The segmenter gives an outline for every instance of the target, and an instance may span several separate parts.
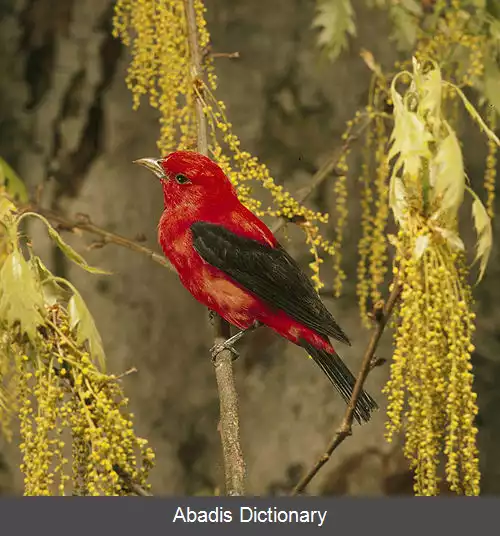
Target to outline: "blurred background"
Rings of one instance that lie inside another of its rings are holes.
[[[111,36],[112,0],[0,0],[0,154],[20,173],[32,193],[43,183],[43,205],[70,215],[87,214],[94,223],[125,236],[146,238],[145,244],[156,250],[156,226],[162,210],[161,189],[148,173],[132,165],[132,159],[157,155],[158,116],[146,105],[132,112],[132,98],[124,82],[128,60],[127,51]],[[93,264],[112,271],[113,277],[91,275],[66,263],[36,226],[31,228],[35,248],[57,274],[68,277],[82,292],[102,334],[110,371],[120,373],[135,366],[139,371],[124,380],[139,434],[149,439],[158,459],[150,480],[155,494],[216,494],[223,480],[218,420],[219,407],[215,379],[208,350],[212,343],[207,311],[182,288],[175,274],[140,254],[112,245],[85,251],[94,240],[89,235],[72,236],[69,241]],[[345,124],[366,102],[370,73],[359,54],[361,47],[370,50],[381,65],[392,65],[397,58],[385,12],[368,10],[362,1],[355,2],[358,37],[333,65],[318,53],[311,25],[315,3],[301,0],[212,0],[206,4],[214,52],[240,52],[240,59],[216,59],[220,98],[226,102],[230,119],[244,146],[269,166],[274,177],[293,193],[300,190],[339,143]],[[240,401],[243,448],[247,463],[249,494],[285,494],[322,452],[341,421],[345,406],[326,378],[302,350],[261,329],[241,343],[241,358],[234,364]],[[343,444],[308,489],[312,494],[384,495],[412,493],[412,479],[398,443],[390,445],[384,439],[384,411],[379,411],[368,425],[354,428],[354,435]],[[485,279],[476,289],[478,324],[474,361],[480,408],[479,425],[483,493],[500,493],[500,411],[500,368],[499,351],[500,297],[498,253],[494,247]],[[347,279],[342,298],[324,300],[354,344],[338,351],[356,373],[369,333],[361,327],[355,294],[359,209],[356,180],[361,146],[353,147],[349,185],[352,199],[343,255]],[[0,494],[21,494],[23,489],[17,449],[0,438]],[[477,131],[464,124],[462,136],[467,172],[472,180],[482,181],[486,143]],[[380,392],[388,375],[388,364],[372,371],[366,386],[382,407],[386,404]],[[334,200],[332,183],[327,180],[309,201],[309,207],[327,211]],[[302,240],[284,241],[288,249],[307,270],[309,255]],[[377,356],[391,358],[391,336],[387,331]],[[328,288],[330,273],[325,262],[321,274]],[[325,235],[333,236],[331,223]]]

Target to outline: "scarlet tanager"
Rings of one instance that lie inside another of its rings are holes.
[[[350,345],[349,340],[320,299],[310,280],[278,242],[268,227],[240,202],[232,184],[218,165],[207,157],[195,152],[177,151],[162,159],[145,158],[134,161],[152,171],[162,182],[165,209],[158,225],[158,240],[165,254],[176,270],[183,285],[200,302],[243,331],[226,341],[225,348],[235,342],[245,330],[250,330],[262,324],[271,328],[286,339],[304,348],[324,372],[346,402],[348,403],[356,380],[331,345],[329,336]],[[354,416],[358,422],[367,421],[377,405],[370,395],[363,391],[358,401]]]

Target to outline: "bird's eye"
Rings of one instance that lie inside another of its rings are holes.
[[[176,182],[180,184],[185,184],[191,181],[184,175],[182,174],[177,174],[175,177]]]

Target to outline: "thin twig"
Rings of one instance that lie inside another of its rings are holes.
[[[138,496],[142,496],[146,497],[149,496],[153,496],[151,493],[135,482],[133,480],[129,474],[123,469],[118,465],[114,465],[113,469],[122,480],[127,487]]]
[[[245,487],[245,464],[241,448],[237,392],[235,386],[232,364],[232,356],[230,350],[223,350],[215,357],[214,363],[220,403],[220,429],[225,471],[226,495],[244,495]],[[184,0],[192,67],[192,82],[199,87],[195,92],[197,121],[198,125],[198,150],[201,154],[208,155],[208,136],[207,121],[203,109],[203,104],[197,95],[202,86],[200,82],[202,78],[201,57],[201,52],[199,47],[194,0]],[[212,315],[215,344],[219,344],[228,338],[230,331],[229,324],[217,315]]]
[[[297,495],[303,492],[311,481],[330,458],[332,454],[346,438],[352,434],[352,429],[353,417],[357,402],[361,393],[366,379],[373,366],[374,362],[375,352],[381,337],[401,292],[401,286],[397,281],[393,281],[390,295],[382,310],[375,317],[376,325],[364,355],[360,371],[357,378],[347,409],[340,427],[332,438],[325,451],[310,470],[299,482],[292,491],[292,495]]]
[[[240,58],[240,54],[237,50],[236,52],[226,53],[221,52],[219,53],[211,53],[212,58],[223,58],[234,59],[238,59]]]
[[[349,148],[353,142],[357,140],[368,126],[372,120],[372,116],[366,116],[366,117],[359,127],[347,137],[343,144],[335,149],[332,154],[317,171],[312,178],[308,186],[296,200],[302,205],[312,194],[328,177],[336,168],[341,158]],[[274,234],[278,233],[290,220],[280,219],[272,228],[273,235]]]
[[[173,268],[166,258],[158,253],[134,240],[122,236],[104,229],[92,223],[88,216],[73,219],[66,217],[59,213],[42,207],[35,203],[19,206],[20,213],[31,211],[36,212],[45,217],[50,221],[58,225],[64,230],[73,232],[77,229],[88,232],[100,237],[103,244],[113,244],[121,246],[136,252],[144,254],[159,264],[172,270]]]

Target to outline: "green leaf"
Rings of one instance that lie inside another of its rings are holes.
[[[430,164],[430,183],[432,188],[433,200],[439,203],[438,210],[438,214],[448,213],[452,219],[456,218],[457,213],[463,201],[465,186],[465,178],[462,154],[459,142],[452,128],[445,122],[448,132],[447,137],[439,143],[437,152]]]
[[[0,157],[0,185],[4,185],[8,195],[16,201],[23,203],[28,203],[28,194],[25,186],[23,182],[17,174],[7,163],[4,159]]]
[[[95,274],[99,274],[110,275],[110,272],[89,265],[84,258],[63,240],[61,236],[49,222],[46,218],[35,212],[31,212],[22,214],[22,217],[31,216],[38,218],[46,225],[49,235],[65,255],[73,262],[88,272]]]
[[[401,3],[392,2],[389,9],[389,14],[394,27],[391,38],[396,42],[396,47],[402,51],[409,51],[413,50],[417,37],[417,33],[422,12],[420,4],[414,0],[402,0]]]
[[[92,316],[80,294],[75,292],[69,301],[68,306],[68,312],[70,320],[70,325],[71,329],[76,329],[76,337],[77,343],[81,345],[88,341],[90,354],[100,366],[102,372],[105,370],[105,356],[101,338]]]
[[[478,278],[477,282],[480,282],[484,274],[491,251],[493,242],[492,237],[492,230],[491,221],[483,204],[475,192],[468,188],[468,190],[474,198],[474,201],[472,207],[472,213],[477,234],[476,255],[474,260],[474,264],[479,261],[480,265]]]
[[[47,228],[50,236],[65,255],[73,262],[88,272],[95,274],[99,274],[110,275],[110,272],[99,268],[90,266],[82,256],[68,244],[64,241],[59,233],[49,224]]]
[[[317,5],[316,14],[313,20],[312,26],[319,29],[317,41],[319,46],[325,50],[332,61],[348,46],[348,35],[352,36],[356,35],[355,17],[353,8],[350,0],[318,0]]]
[[[57,303],[66,303],[70,296],[69,291],[58,284],[51,272],[48,270],[39,257],[33,255],[30,260],[31,268],[40,282],[45,304],[49,306],[55,305]]]
[[[43,296],[41,290],[40,285],[20,251],[14,250],[6,259],[0,271],[0,319],[6,321],[10,326],[19,321],[21,331],[27,334],[31,341],[35,341],[37,327],[44,323],[43,317],[45,313]]]
[[[496,135],[488,126],[485,122],[472,104],[467,98],[460,88],[448,82],[444,82],[448,85],[455,90],[455,92],[459,95],[463,102],[472,119],[476,121],[480,127],[487,135],[490,139],[500,146],[500,140]]]
[[[8,198],[4,196],[0,196],[0,221],[5,219],[7,215],[13,214],[16,210],[16,209],[15,205],[11,202],[10,202]]]

